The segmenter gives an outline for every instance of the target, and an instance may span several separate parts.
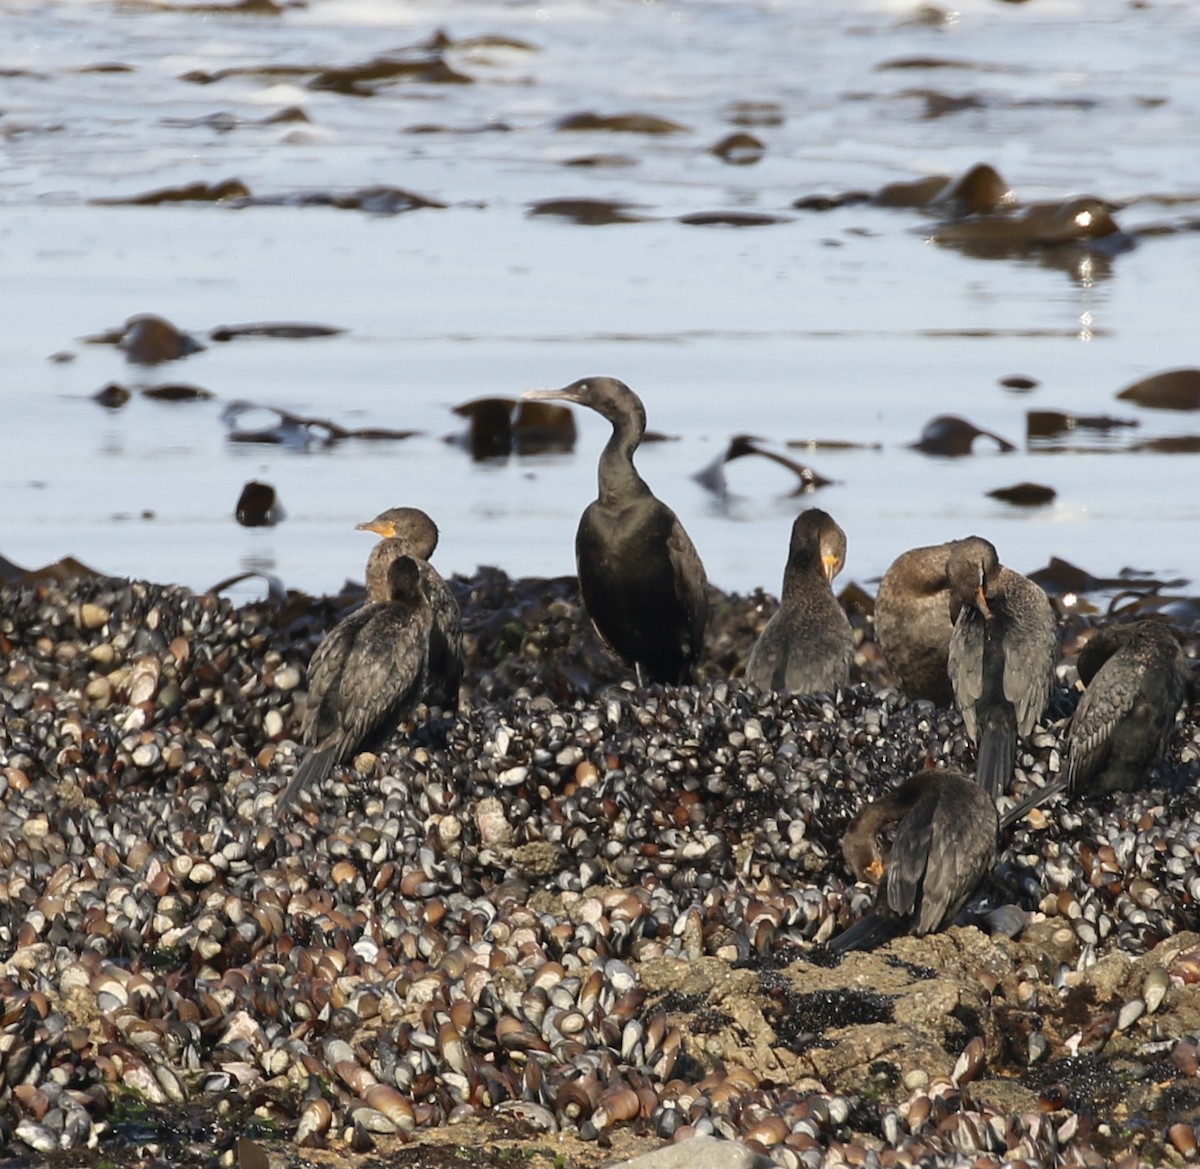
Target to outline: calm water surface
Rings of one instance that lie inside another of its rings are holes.
[[[1106,576],[1129,566],[1200,580],[1198,455],[1126,452],[1130,441],[1200,432],[1196,414],[1144,410],[1113,397],[1127,383],[1196,361],[1195,304],[1200,18],[1191,4],[967,3],[951,10],[913,4],[594,0],[587,3],[312,1],[267,17],[177,6],[7,0],[0,63],[0,406],[4,421],[0,553],[29,566],[70,554],[107,571],[204,587],[248,567],[320,593],[358,576],[370,542],[352,524],[400,502],[425,507],[443,530],[437,561],[445,573],[493,563],[517,575],[573,572],[573,528],[594,491],[595,461],[608,429],[598,416],[581,416],[575,453],[477,463],[445,438],[463,431],[454,404],[601,373],[623,377],[646,401],[651,427],[673,437],[640,452],[642,473],[687,525],[716,584],[777,591],[791,520],[800,506],[824,506],[849,533],[848,578],[869,582],[904,548],[974,532],[991,537],[1008,563],[1027,572],[1057,554]],[[1109,199],[1125,232],[1162,226],[1124,254],[978,259],[929,242],[930,214],[854,204],[824,213],[792,209],[794,199],[961,171],[981,160],[996,166],[1022,202],[1087,194]],[[322,322],[347,330],[333,339],[235,341],[153,370],[127,364],[118,348],[80,341],[149,310],[203,339],[217,325],[261,320]],[[448,205],[388,216],[316,206],[96,205],[162,187],[232,178],[260,197],[397,185]],[[361,426],[417,428],[409,441],[292,449],[230,443],[221,411],[239,398]],[[454,40],[443,59],[472,84],[398,80],[362,97],[310,87],[314,69],[351,65],[422,41],[441,28]],[[789,472],[757,458],[728,465],[728,496],[717,500],[691,477],[743,431],[771,440],[840,439],[866,448],[791,452],[837,483],[798,501]],[[1014,441],[1017,452],[937,460],[908,449],[928,418],[958,412]],[[1027,409],[1115,415],[1141,424],[1111,436],[1074,436],[1069,454],[1026,449]],[[600,227],[527,214],[533,202],[569,196],[634,204],[645,221]],[[667,136],[560,131],[558,120],[582,112],[655,114],[686,128]],[[213,391],[211,401],[162,403],[138,397],[110,412],[90,396],[114,379],[132,388],[181,380]],[[232,514],[244,481],[273,483],[287,516],[272,529],[241,529]],[[1055,503],[1030,512],[998,503],[984,493],[1025,479],[1055,487]],[[782,222],[754,228],[684,225],[680,215],[712,211],[770,212]],[[740,128],[766,146],[757,165],[729,166],[709,148]],[[766,103],[768,124],[738,125],[739,103]],[[999,384],[1015,373],[1038,380],[1024,395]],[[626,165],[566,166],[594,154],[615,155]],[[308,121],[265,120],[294,106]],[[187,78],[236,70],[205,85]]]

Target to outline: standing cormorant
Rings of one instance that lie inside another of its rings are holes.
[[[633,456],[645,432],[646,416],[641,400],[620,380],[594,376],[551,391],[527,391],[522,397],[534,400],[563,400],[592,408],[612,423],[612,434],[599,459],[599,496],[582,514],[576,537],[577,569],[584,605],[601,639],[643,678],[662,683],[686,683],[692,679],[693,667],[702,650],[709,609],[706,575],[696,549],[673,511],[654,496],[633,465]]]
[[[1077,663],[1080,677],[1087,687],[1070,724],[1064,770],[1069,789],[1107,792],[1141,788],[1150,766],[1164,756],[1178,711],[1188,692],[1187,665],[1176,638],[1161,621],[1143,620],[1129,624],[1110,626],[1094,634],[1081,649]]]
[[[914,548],[901,554],[884,573],[879,586],[875,608],[876,637],[900,690],[911,698],[927,699],[944,708],[953,706],[954,696],[947,669],[949,646],[954,624],[951,614],[950,593],[947,571],[950,555],[959,542]]]
[[[336,625],[321,642],[309,663],[308,702],[301,726],[302,738],[312,747],[274,807],[277,816],[310,784],[319,783],[336,764],[382,744],[417,704],[424,686],[432,621],[429,605],[421,591],[418,564],[407,556],[394,559],[388,568],[388,599],[366,604]]]
[[[448,714],[455,714],[459,707],[459,693],[464,670],[463,637],[460,607],[445,581],[429,562],[438,542],[438,528],[426,513],[416,507],[389,508],[373,520],[356,525],[357,530],[372,532],[384,537],[372,550],[367,562],[365,577],[368,603],[388,599],[388,567],[398,556],[407,555],[416,562],[422,590],[432,613],[432,630],[429,641],[429,656],[424,701]]]
[[[999,821],[994,803],[976,783],[958,771],[926,769],[910,777],[897,789],[864,807],[843,838],[843,854],[856,878],[880,885],[872,912],[829,943],[834,954],[873,947],[904,933],[920,936],[947,927],[996,862]]]
[[[847,538],[838,524],[825,511],[814,508],[803,511],[794,521],[779,608],[771,618],[750,653],[745,675],[747,682],[761,690],[804,694],[833,691],[848,684],[854,645],[853,632],[845,612],[833,594],[832,582],[844,565]]]
[[[977,780],[994,800],[1006,792],[1014,767],[1017,735],[1028,736],[1046,707],[1052,690],[1058,651],[1055,613],[1045,593],[1032,581],[1000,564],[993,544],[974,535],[957,543],[948,562],[952,615],[956,621],[949,648],[948,669],[967,732],[977,745]]]

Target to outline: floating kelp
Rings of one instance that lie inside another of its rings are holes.
[[[191,336],[181,331],[164,318],[151,314],[139,314],[129,318],[121,327],[81,338],[87,344],[114,344],[124,350],[126,359],[129,363],[151,365],[179,359],[203,351],[205,347]]]
[[[412,56],[381,56],[359,64],[321,70],[308,81],[308,88],[315,90],[327,90],[351,96],[374,96],[382,87],[402,80],[430,84],[471,84],[474,79],[450,66],[440,53]]]
[[[470,421],[466,436],[452,436],[447,440],[466,446],[475,461],[507,457],[511,454],[565,453],[573,450],[576,438],[574,414],[569,407],[554,403],[519,400],[506,397],[487,397],[466,402],[453,407],[453,413]]]
[[[876,206],[901,209],[925,208],[931,205],[950,185],[952,180],[949,176],[935,175],[909,180],[903,180],[887,184],[873,195],[869,196],[871,202]]]
[[[633,167],[641,164],[639,160],[627,155],[604,153],[598,153],[572,157],[563,161],[564,166],[583,168],[608,168],[617,169]]]
[[[229,111],[219,111],[193,118],[162,118],[162,125],[183,128],[208,128],[225,134],[241,127],[259,127],[278,124],[297,123],[310,124],[310,119],[305,111],[299,106],[289,106],[261,118],[246,118]]]
[[[507,123],[499,121],[490,121],[479,124],[463,126],[453,126],[440,123],[417,123],[404,128],[403,133],[411,135],[433,135],[438,134],[461,135],[472,135],[497,132],[503,133],[512,131],[513,127]]]
[[[205,388],[184,383],[167,383],[149,387],[141,389],[142,396],[156,401],[173,402],[204,400],[211,399],[215,397],[213,392]]]
[[[1011,68],[1003,65],[984,63],[962,59],[937,57],[929,55],[914,55],[916,56],[894,58],[881,62],[875,66],[875,71],[960,69],[976,72],[1009,72]]]
[[[737,132],[726,136],[709,148],[709,152],[717,156],[727,163],[733,165],[752,165],[761,160],[766,150],[765,144],[754,135],[744,132]]]
[[[1189,583],[1183,579],[1162,580],[1147,571],[1124,568],[1117,577],[1097,576],[1060,557],[1052,556],[1048,565],[1027,575],[1049,595],[1059,597],[1072,593],[1089,593],[1116,589],[1133,590],[1140,594],[1157,592],[1167,588],[1177,588]]]
[[[940,90],[925,88],[905,89],[897,94],[897,98],[914,99],[922,102],[923,107],[921,116],[928,121],[963,111],[986,108],[988,103],[976,94],[952,95]]]
[[[1037,379],[1024,375],[1011,375],[999,379],[999,384],[1004,388],[1016,393],[1022,393],[1029,392],[1040,384]]]
[[[785,444],[789,449],[821,450],[866,450],[879,451],[883,449],[883,444],[876,442],[863,442],[847,440],[804,438],[804,439],[788,439]]]
[[[131,390],[117,382],[110,382],[92,395],[92,399],[108,409],[113,410],[123,407],[131,398]]]
[[[573,411],[556,403],[518,400],[513,425],[513,432],[516,452],[521,455],[555,452],[564,452],[573,450],[576,438],[576,425]]]
[[[580,198],[545,199],[532,204],[527,214],[531,217],[549,216],[568,219],[579,224],[591,226],[643,222],[645,217],[632,212],[633,204],[610,200]]]
[[[283,11],[285,6],[274,0],[232,0],[228,3],[209,2],[203,3],[174,3],[167,0],[136,0],[134,7],[158,10],[165,12],[195,14],[230,14],[264,16],[279,16]]]
[[[261,196],[252,196],[239,202],[237,206],[331,207],[344,210],[358,210],[377,215],[393,215],[412,210],[429,208],[444,209],[447,204],[398,187],[379,185],[343,192],[317,191],[303,191]]]
[[[933,242],[958,249],[976,258],[1006,258],[1025,255],[1036,249],[1073,248],[1098,249],[1110,255],[1133,248],[1135,240],[1119,228],[1107,204],[1098,199],[1085,197],[1065,201],[1033,204],[1014,214],[980,214],[935,225],[928,234]]]
[[[328,419],[299,415],[281,408],[261,405],[243,400],[229,402],[222,412],[222,421],[231,429],[227,437],[229,442],[287,446],[296,449],[306,449],[314,440],[325,446],[348,439],[398,441],[420,434],[417,430],[373,427],[347,428]],[[273,419],[270,425],[247,430],[238,429],[238,423],[246,414],[257,410],[266,411]]]
[[[953,415],[939,415],[929,421],[922,430],[920,438],[910,447],[928,454],[950,457],[960,457],[972,454],[974,441],[979,437],[985,437],[995,442],[1000,452],[1007,453],[1016,450],[1014,444],[995,433],[980,428],[966,419]]]
[[[1200,452],[1200,435],[1176,435],[1174,436],[1160,436],[1141,440],[1130,445],[1129,450],[1137,452],[1150,452],[1166,454],[1192,454]]]
[[[305,339],[335,336],[346,332],[346,328],[319,324],[292,322],[257,322],[245,324],[218,326],[210,331],[209,335],[212,341],[225,342],[243,338],[264,337],[278,339]]]
[[[768,213],[733,211],[713,211],[711,212],[694,212],[679,216],[678,221],[683,224],[701,226],[726,226],[736,228],[766,226],[789,222],[787,217]]]
[[[439,30],[440,35],[445,38],[444,45],[458,51],[471,52],[494,50],[507,50],[530,53],[540,52],[539,46],[522,38],[496,34],[486,34],[454,39]]]
[[[876,192],[852,191],[831,195],[811,195],[796,199],[792,205],[794,209],[823,210],[868,202],[879,207],[895,209],[936,209],[951,217],[993,212],[1012,205],[1014,197],[1011,187],[989,163],[974,164],[957,179],[946,175],[933,175],[887,183]]]
[[[769,101],[739,100],[730,103],[725,109],[725,117],[728,122],[745,127],[781,126],[787,121],[784,108],[780,103]]]
[[[135,67],[119,61],[100,61],[80,67],[74,71],[83,74],[100,74],[104,75],[136,73]]]
[[[101,197],[90,200],[94,205],[115,206],[147,206],[186,202],[225,202],[250,198],[250,190],[241,180],[234,178],[212,183],[198,181],[186,184],[155,189],[141,194],[121,197]]]
[[[653,136],[669,135],[688,132],[688,127],[665,118],[650,114],[636,113],[613,115],[601,115],[591,112],[581,112],[576,114],[565,116],[555,123],[555,130],[574,132],[611,132],[630,133]]]
[[[870,193],[863,191],[852,191],[834,195],[824,194],[815,194],[799,197],[791,203],[792,209],[823,212],[834,210],[847,206],[860,205],[871,201]]]
[[[1079,415],[1053,410],[1031,410],[1026,412],[1026,438],[1031,444],[1043,440],[1056,439],[1063,435],[1083,430],[1107,434],[1113,431],[1128,428],[1139,427],[1137,420],[1117,418],[1105,415]]]
[[[244,527],[273,526],[285,516],[274,487],[269,484],[252,480],[245,484],[237,502],[235,513],[237,522]]]
[[[973,166],[939,193],[933,204],[953,215],[961,216],[981,214],[997,211],[1014,203],[1014,194],[1010,186],[990,164],[982,163]]]
[[[1007,487],[999,488],[986,492],[987,496],[1015,506],[1026,507],[1044,506],[1054,501],[1058,493],[1051,487],[1026,481]]]
[[[737,435],[732,438],[724,451],[705,467],[694,473],[692,477],[706,489],[723,498],[728,491],[724,468],[729,463],[737,459],[750,456],[759,456],[784,467],[796,475],[798,483],[790,495],[795,496],[805,494],[834,483],[811,468],[777,452],[759,445],[763,440],[753,435]]]
[[[1200,368],[1181,368],[1163,372],[1138,381],[1123,389],[1116,395],[1118,399],[1132,401],[1143,407],[1181,411],[1200,409]]]

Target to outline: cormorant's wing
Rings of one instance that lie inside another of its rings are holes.
[[[347,656],[340,676],[339,689],[342,735],[352,749],[378,730],[386,733],[393,728],[383,726],[387,721],[398,721],[419,699],[425,678],[431,622],[428,606],[424,605],[414,611],[385,604],[362,627]]]
[[[957,704],[961,712],[965,726],[972,741],[976,741],[978,735],[976,705],[983,693],[984,620],[972,606],[964,605],[955,623],[949,646],[947,666]]]
[[[463,635],[460,608],[448,585],[434,567],[424,560],[417,560],[422,590],[430,607],[432,619],[428,659],[427,688],[431,704],[457,710],[464,667]]]
[[[1124,664],[1129,668],[1109,668],[1110,657],[1095,675],[1081,698],[1070,725],[1065,769],[1069,788],[1072,792],[1103,768],[1110,749],[1111,735],[1118,722],[1132,710],[1138,698],[1145,671],[1145,664],[1126,658]]]
[[[927,867],[930,863],[934,832],[934,815],[938,800],[931,794],[922,797],[899,823],[893,841],[886,876],[886,903],[895,914],[908,918],[914,917],[918,903],[922,899]]]
[[[684,659],[697,659],[702,652],[704,635],[708,622],[709,603],[705,570],[693,543],[678,519],[671,513],[672,521],[667,539],[667,549],[674,576],[676,593],[686,615],[688,643],[683,653]]]
[[[1006,645],[1004,673],[1004,692],[1014,708],[1018,734],[1029,735],[1047,706],[1053,685],[1054,671],[1058,650],[1056,622],[1053,609],[1045,595],[1037,585],[1016,573],[1012,573],[1011,589],[1020,609],[1019,616],[1014,617],[1014,634]]]
[[[307,675],[307,703],[301,726],[302,739],[309,744],[318,742],[336,729],[337,695],[339,680],[345,668],[345,663],[362,628],[369,620],[380,603],[364,606],[334,626],[321,641],[310,660]],[[331,703],[327,708],[326,697],[331,698]]]

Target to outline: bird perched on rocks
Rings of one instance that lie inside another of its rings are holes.
[[[430,607],[421,589],[419,567],[411,557],[403,556],[394,559],[387,568],[388,599],[368,603],[337,624],[320,643],[309,665],[308,704],[301,724],[302,738],[312,747],[274,807],[279,816],[305,787],[320,782],[336,764],[382,744],[419,701],[425,682],[432,622]]]
[[[947,570],[950,556],[958,540],[937,545],[919,547],[902,553],[885,572],[879,585],[875,609],[876,637],[900,690],[911,698],[926,698],[942,708],[953,705],[954,695],[947,669],[949,646],[954,627]]]
[[[979,785],[958,771],[927,769],[916,773],[893,791],[864,807],[842,840],[844,857],[857,878],[880,886],[874,910],[830,942],[829,949],[835,953],[871,948],[902,934],[924,935],[947,927],[996,862],[999,822],[995,805]]]
[[[760,689],[803,694],[830,691],[848,685],[854,642],[851,624],[832,591],[832,582],[845,563],[846,534],[825,511],[814,508],[803,511],[794,521],[779,608],[772,616],[751,651],[745,673],[747,683]]]
[[[622,382],[612,377],[591,377],[556,390],[528,391],[522,397],[532,400],[561,400],[589,407],[611,422],[613,432],[599,459],[599,497],[584,510],[576,535],[577,570],[584,605],[601,639],[637,673],[639,679],[673,684],[689,682],[702,648],[709,610],[706,574],[695,548],[674,512],[653,494],[634,467],[633,456],[645,434],[646,416],[642,401]]]
[[[947,564],[954,629],[950,641],[947,664],[956,700],[968,733],[977,746],[977,780],[994,800],[1006,791],[1014,768],[1017,735],[1029,735],[1045,708],[1052,690],[1058,647],[1055,613],[1045,593],[1029,579],[1000,564],[993,544],[975,536],[956,542]]]
[[[1093,634],[1079,653],[1077,667],[1086,689],[1070,724],[1064,770],[1068,789],[1101,792],[1141,788],[1151,765],[1164,756],[1177,714],[1188,693],[1187,666],[1178,642],[1168,627],[1159,621],[1143,620],[1129,624],[1109,626]]]
[[[372,532],[384,537],[372,550],[367,562],[365,577],[368,603],[387,600],[389,596],[388,571],[390,564],[400,556],[410,556],[417,565],[421,589],[430,607],[432,620],[424,701],[448,714],[458,712],[464,667],[463,636],[460,607],[445,581],[429,561],[438,543],[439,532],[431,518],[422,510],[409,507],[389,508],[370,521],[356,525],[357,530]]]

